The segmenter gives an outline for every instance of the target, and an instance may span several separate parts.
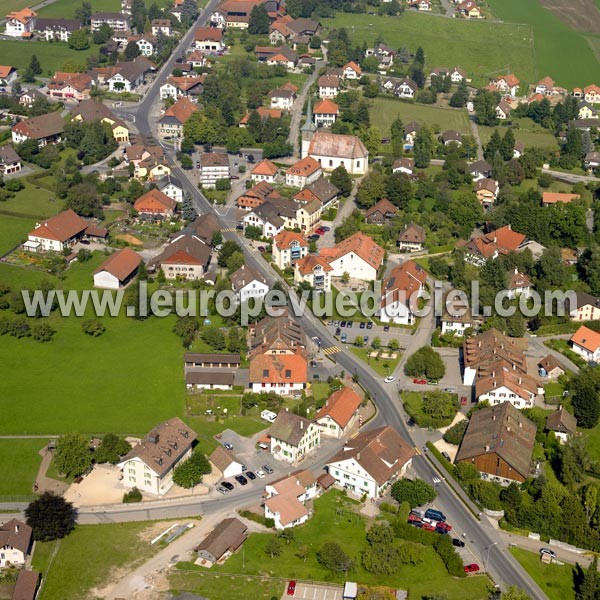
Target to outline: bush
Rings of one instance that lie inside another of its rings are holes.
[[[215,184],[215,189],[218,191],[227,191],[231,190],[231,184],[230,180],[226,178],[222,178],[222,179],[217,180]]]
[[[101,335],[105,332],[105,328],[103,324],[100,320],[96,319],[89,319],[82,322],[82,331],[88,335],[93,337],[97,337]]]
[[[248,510],[239,510],[238,512],[240,516],[258,523],[268,528],[275,528],[275,523],[273,518],[267,518],[262,515],[253,512]]]
[[[500,495],[501,487],[493,483],[479,479],[476,480],[471,480],[468,484],[468,493],[472,499],[484,508],[491,510],[502,510],[503,505],[500,499]]]
[[[414,377],[425,377],[432,380],[439,380],[445,375],[445,366],[439,354],[429,346],[424,346],[418,350],[408,358],[405,368],[405,374]]]
[[[200,452],[194,452],[189,459],[181,463],[174,469],[173,476],[173,482],[184,488],[189,489],[200,483],[204,474],[209,474],[212,470],[210,463],[204,454]]]
[[[444,441],[451,444],[458,445],[461,443],[468,424],[468,419],[463,419],[450,428],[444,433],[443,437]]]
[[[123,503],[134,503],[142,501],[142,494],[137,487],[133,487],[129,492],[124,493],[123,498]]]
[[[399,503],[408,502],[411,508],[423,505],[433,501],[437,495],[432,485],[421,479],[402,479],[397,481],[392,485],[391,492],[392,497]]]
[[[463,562],[459,555],[455,551],[450,536],[438,534],[438,538],[434,544],[434,548],[444,563],[449,574],[456,577],[465,577],[464,566]]]

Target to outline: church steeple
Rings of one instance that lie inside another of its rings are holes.
[[[312,98],[309,96],[307,107],[305,124],[300,128],[301,136],[301,159],[307,156],[311,141],[317,129],[317,128],[313,121],[312,104]]]

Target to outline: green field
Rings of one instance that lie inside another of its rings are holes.
[[[530,24],[533,28],[535,44],[535,60],[536,68],[534,80],[538,80],[547,75],[551,76],[557,84],[569,88],[577,86],[582,87],[595,82],[599,67],[599,57],[588,43],[585,34],[570,28],[551,12],[543,8],[538,0],[488,0],[488,3],[498,17],[507,22]],[[522,77],[516,66],[511,64],[513,71],[523,80],[534,81],[527,77]],[[598,38],[590,37],[590,38],[598,49]]]
[[[433,18],[428,15],[407,12],[400,17],[382,17],[362,14],[358,15],[339,13],[332,19],[321,19],[323,25],[332,28],[346,27],[353,43],[360,45],[364,42],[371,46],[379,36],[389,45],[396,48],[407,47],[414,52],[420,45],[425,50],[427,68],[459,66],[467,72],[468,77],[474,79],[474,84],[486,83],[491,75],[513,71],[523,81],[533,81],[536,76],[535,61],[530,40],[531,34],[529,25],[501,24],[483,21],[477,22],[458,19]],[[564,60],[568,55],[564,50],[561,38],[556,38],[556,48]]]
[[[535,147],[550,148],[558,151],[558,145],[557,140],[550,130],[542,128],[541,126],[537,125],[529,118],[518,119],[519,128],[513,128],[513,132],[516,140],[524,143],[526,147]],[[478,125],[478,128],[481,141],[483,145],[487,144],[495,128]],[[498,127],[499,131],[502,137],[506,131],[505,127]]]
[[[281,597],[285,590],[287,582],[280,580],[268,580],[257,578],[249,578],[242,575],[238,576],[226,576],[208,571],[191,573],[174,571],[169,574],[169,582],[173,592],[179,594],[185,592],[202,592],[208,598],[214,599],[225,598],[229,600],[246,600],[250,597],[254,600],[268,600]]]
[[[3,16],[11,12],[16,11],[28,6],[32,6],[35,4],[35,0],[4,0],[2,3]]]
[[[160,548],[150,545],[147,533],[142,540],[141,535],[150,525],[149,523],[124,523],[101,525],[80,525],[68,536],[62,540],[49,572],[44,572],[45,583],[39,600],[63,600],[89,597],[87,592],[95,586],[101,586],[106,583],[113,569],[127,567],[142,563]],[[33,559],[33,567],[45,571],[55,542],[37,543]]]
[[[4,215],[11,213],[17,216],[29,215],[34,218],[47,218],[58,214],[63,208],[64,200],[56,200],[56,195],[47,189],[24,182],[26,187],[15,194],[15,197],[4,202],[0,203],[0,222],[4,219]]]
[[[25,42],[17,40],[0,40],[0,54],[3,64],[9,64],[18,69],[23,70],[27,68],[32,54],[36,54],[40,62],[43,72],[41,76],[45,77],[54,74],[56,70],[61,70],[65,62],[70,61],[85,65],[87,55],[97,53],[97,47],[91,46],[88,50],[78,51],[70,49],[66,43],[54,43],[42,41],[33,41]]]
[[[372,100],[371,119],[372,125],[378,128],[384,137],[389,134],[391,123],[399,116],[405,125],[413,120],[427,125],[433,129],[443,131],[450,129],[467,134],[471,133],[470,127],[466,111],[460,110],[440,108],[426,105],[404,102],[391,98],[380,97]]]
[[[588,451],[591,457],[595,461],[600,462],[600,423],[596,427],[590,430],[583,430]]]
[[[46,18],[74,18],[74,11],[82,4],[77,0],[56,0],[56,1],[38,10],[39,16]],[[120,12],[121,5],[120,0],[86,0],[92,5],[92,13],[105,11],[108,12]]]
[[[32,490],[41,461],[41,456],[37,453],[48,441],[43,439],[0,439],[0,471],[3,475],[0,479],[0,497],[4,495],[20,495],[33,494]]]
[[[11,216],[0,215],[0,255],[4,254],[19,244],[27,239],[27,233],[35,227],[35,219],[20,218]],[[0,210],[4,209],[5,204],[0,204]]]
[[[528,573],[540,587],[550,600],[572,600],[575,596],[573,587],[574,583],[575,567],[568,564],[563,565],[545,564],[540,562],[539,554],[519,548],[514,547],[509,550]]]

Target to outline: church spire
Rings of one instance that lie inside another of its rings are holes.
[[[314,124],[313,120],[312,105],[312,98],[309,96],[306,113],[306,120],[304,124],[301,128],[301,132],[313,133],[318,129]]]

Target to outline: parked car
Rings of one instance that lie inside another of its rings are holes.
[[[468,402],[468,397],[463,395],[461,398],[461,405],[466,406]]]
[[[308,235],[308,240],[311,241],[315,241],[319,239],[320,237],[320,235],[315,233],[309,236]]]
[[[469,574],[470,573],[475,573],[479,571],[480,569],[479,565],[475,563],[465,565],[464,568],[465,573]]]
[[[448,388],[444,388],[444,392],[450,393],[454,394],[458,392],[457,391],[456,388],[450,387],[446,387]]]
[[[359,328],[360,327],[362,329],[364,329],[366,327],[366,323],[364,322],[360,322]]]
[[[244,225],[240,224],[239,223],[236,227],[236,230],[242,230],[244,229]]]
[[[315,230],[315,233],[321,235],[323,235],[327,232],[321,227],[320,227]]]
[[[363,341],[365,345],[368,344],[369,340],[369,336],[363,336]]]
[[[342,343],[346,343],[347,339],[347,337],[345,333],[342,333],[340,339]]]
[[[453,546],[458,547],[464,547],[466,543],[458,538],[453,538],[452,540]]]
[[[371,321],[367,322],[367,326],[366,324],[367,329],[372,329],[373,327],[373,323],[374,322]]]
[[[548,548],[544,547],[539,550],[540,554],[545,554],[549,555],[554,558],[556,557],[556,555],[554,551]]]
[[[348,321],[346,325],[348,329],[353,327],[353,323],[352,321]]]
[[[416,378],[414,380],[413,378],[413,383],[416,384],[424,385],[427,384],[427,380],[426,379],[422,379]]]
[[[290,580],[287,587],[287,595],[290,596],[294,596],[295,592],[296,585],[296,581],[294,580]]]
[[[385,325],[383,329],[384,332],[389,332],[390,328],[390,326],[389,325]]]
[[[216,488],[218,492],[224,495],[229,493],[229,489],[222,485],[220,485]]]
[[[258,251],[262,253],[266,252],[266,250],[265,246],[258,246]]]
[[[452,460],[450,456],[446,451],[442,451],[441,454],[447,461],[452,462]]]
[[[395,381],[395,377],[391,376],[389,376],[384,379],[385,383],[393,383]]]
[[[239,176],[235,175],[231,175],[230,178],[232,180],[238,180],[239,178]]]
[[[258,478],[260,479],[265,478],[265,474],[262,469],[258,469],[255,473]]]
[[[250,471],[247,471],[245,474],[246,477],[251,480],[255,480],[257,478],[254,472]]]
[[[262,468],[267,474],[271,474],[274,472],[272,468],[269,465],[265,464]]]
[[[331,228],[327,226],[321,226],[320,228],[324,230],[326,232],[331,230]]]
[[[223,444],[224,448],[231,451],[232,449],[233,451],[233,445],[231,443],[225,442]]]
[[[234,489],[234,485],[227,481],[223,481],[222,483],[221,481],[221,486],[222,486],[228,490],[230,491]]]
[[[243,475],[237,475],[236,477],[235,475],[235,480],[243,486],[247,485],[248,481]]]
[[[337,327],[335,332],[335,336],[339,336],[341,332],[341,331],[340,327]]]
[[[434,509],[427,509],[425,512],[425,517],[429,519],[432,519],[436,521],[440,521],[442,522],[446,521],[446,517],[441,511]]]

